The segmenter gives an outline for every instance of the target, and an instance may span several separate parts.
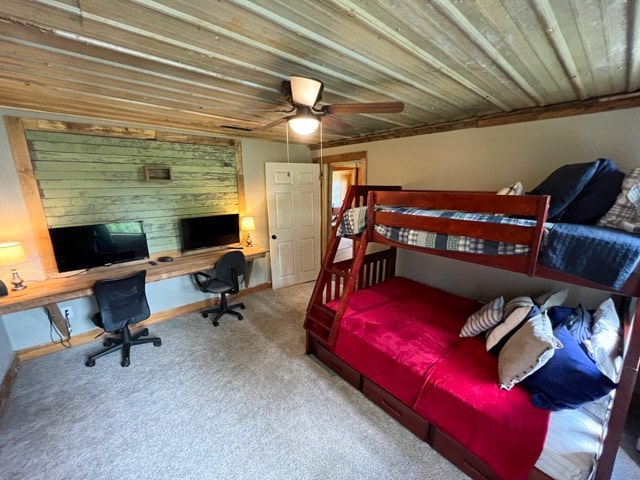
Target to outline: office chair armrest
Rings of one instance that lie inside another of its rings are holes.
[[[201,290],[206,291],[207,287],[208,287],[212,280],[211,276],[204,272],[197,272],[193,274],[193,276],[194,280]],[[204,283],[203,281],[204,278]]]

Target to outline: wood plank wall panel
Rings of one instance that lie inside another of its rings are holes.
[[[213,145],[30,130],[26,130],[25,135],[49,228],[57,227],[129,220],[143,220],[148,239],[150,253],[180,249],[179,218],[239,212],[239,203],[236,150],[235,145]],[[171,167],[171,181],[144,181],[143,165]]]

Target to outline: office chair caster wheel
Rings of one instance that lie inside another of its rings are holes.
[[[122,367],[126,367],[130,366],[130,360],[128,359],[124,359],[126,360],[121,361],[121,365]]]
[[[144,328],[141,332],[140,335],[143,336],[147,336],[149,335],[149,331],[148,328]]]
[[[153,345],[157,347],[161,346],[161,344],[162,344],[160,339],[159,339],[155,341],[154,340]]]
[[[241,315],[239,315],[238,318],[239,322],[241,319],[242,321],[244,317]]]
[[[110,340],[104,340],[103,342],[103,346],[106,347],[108,347],[112,345]]]
[[[202,317],[204,318],[208,318],[208,314],[206,313],[202,313]]]
[[[218,327],[219,325],[220,324],[216,321],[213,321],[212,323],[214,327]]]
[[[94,367],[95,365],[95,360],[88,360],[85,362],[85,366],[90,367]]]
[[[240,308],[244,310],[246,308],[244,304],[242,304],[241,303]]]

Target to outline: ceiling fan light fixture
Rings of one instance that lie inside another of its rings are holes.
[[[303,77],[291,76],[290,79],[293,102],[298,105],[313,107],[317,101],[318,95],[322,86],[321,82],[317,80]]]
[[[309,135],[316,131],[320,123],[319,119],[313,116],[302,115],[304,116],[296,116],[288,120],[288,124],[291,129],[296,133],[300,135]]]

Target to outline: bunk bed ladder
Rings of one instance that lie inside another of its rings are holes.
[[[337,236],[337,229],[344,217],[345,212],[350,208],[366,206],[368,193],[372,190],[398,190],[402,187],[364,185],[366,186],[350,186],[337,216],[336,223],[332,228],[328,247],[308,307],[304,327],[308,332],[331,346],[335,341],[339,320],[344,312],[351,293],[354,289],[363,286],[356,282],[361,268],[366,251],[368,242],[366,233],[347,237],[352,239],[356,246],[353,258],[338,263],[334,263],[340,240]],[[340,300],[336,308],[327,307],[327,304],[335,300]]]

